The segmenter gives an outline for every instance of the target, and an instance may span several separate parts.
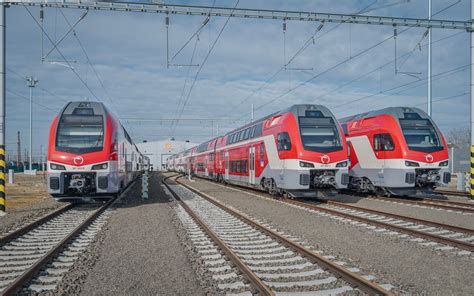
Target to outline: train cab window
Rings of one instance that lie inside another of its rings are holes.
[[[286,132],[282,132],[277,135],[277,145],[278,151],[286,151],[291,150],[292,145],[291,144],[291,140],[288,133]]]
[[[56,150],[66,152],[80,154],[93,152],[102,150],[104,141],[104,121],[102,115],[85,116],[83,115],[62,115],[58,123],[56,141]]]
[[[390,134],[378,134],[374,135],[374,150],[377,151],[393,151],[394,149],[394,144]]]

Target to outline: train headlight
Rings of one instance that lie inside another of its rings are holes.
[[[340,162],[336,164],[336,167],[347,167],[348,165],[348,161],[342,161],[344,162]]]
[[[445,167],[448,166],[448,162],[449,163],[447,159],[446,161],[440,162],[439,166],[441,167]]]
[[[55,163],[50,163],[50,168],[53,170],[64,170],[66,169],[64,165],[54,164]]]
[[[108,163],[104,163],[100,164],[97,164],[92,166],[92,170],[100,170],[107,169],[108,167]]]
[[[411,161],[405,161],[405,165],[408,167],[418,167],[420,166],[419,163]]]
[[[300,161],[300,167],[310,168],[314,168],[314,164],[308,162]]]

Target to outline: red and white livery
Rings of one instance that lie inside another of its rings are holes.
[[[450,181],[451,176],[448,170],[448,152],[445,139],[430,117],[424,112],[418,108],[398,107],[392,107],[374,111],[339,119],[348,141],[350,160],[350,183],[349,187],[358,191],[400,195],[412,195],[418,193],[430,193],[434,187],[447,185]]]
[[[294,105],[288,109],[278,112],[234,130],[221,137],[217,137],[198,146],[167,158],[168,169],[181,172],[190,172],[198,176],[234,184],[266,190],[273,194],[285,193],[294,197],[314,196],[315,191],[321,192],[328,189],[339,189],[346,188],[349,181],[348,168],[348,153],[344,135],[338,123],[331,112],[325,106],[315,105]]]
[[[130,137],[117,118],[100,102],[71,102],[66,105],[59,115],[54,118],[50,128],[48,152],[48,191],[55,198],[61,200],[84,199],[95,199],[113,196],[121,191],[139,175],[148,161],[147,157],[143,156],[132,141]]]

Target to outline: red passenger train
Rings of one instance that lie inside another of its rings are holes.
[[[345,137],[339,125],[333,115],[326,107],[318,105],[295,105],[287,109],[273,114],[239,128],[221,137],[217,137],[198,146],[171,156],[167,160],[167,169],[182,172],[190,172],[198,176],[224,182],[265,190],[273,194],[287,194],[294,197],[313,196],[315,191],[322,192],[329,189],[339,189],[346,188],[349,181],[348,168],[348,153]]]
[[[447,185],[450,181],[451,176],[448,170],[448,152],[445,140],[439,129],[428,115],[418,108],[398,107],[392,107],[343,118],[340,122],[348,141],[350,160],[350,181],[349,188],[364,192],[372,192],[384,194],[405,195],[411,195],[419,193],[430,193],[434,187]]]
[[[148,161],[147,157],[142,155],[118,120],[102,103],[85,101],[87,102],[71,102],[66,105],[59,115],[54,118],[50,128],[48,152],[48,192],[58,200],[95,199],[110,197],[118,193],[130,183],[141,173]]]

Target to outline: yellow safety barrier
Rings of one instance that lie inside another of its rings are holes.
[[[470,154],[470,159],[470,196],[472,200],[474,197],[474,145],[471,145]]]
[[[2,144],[2,146],[0,146],[0,212],[5,212],[6,210],[6,204],[5,199],[6,201],[5,186],[5,174],[6,170],[5,163],[5,148]]]

